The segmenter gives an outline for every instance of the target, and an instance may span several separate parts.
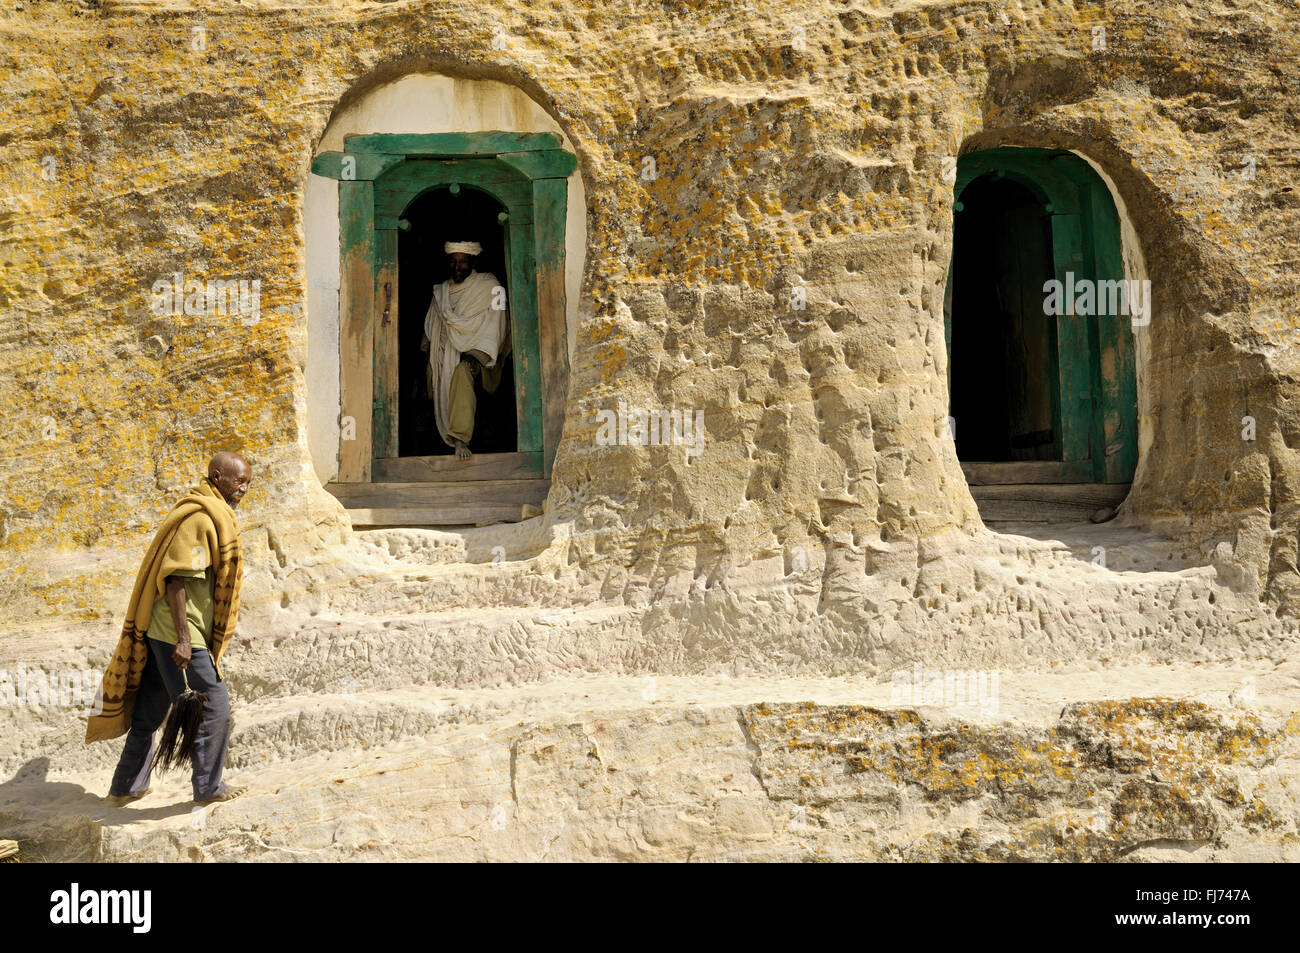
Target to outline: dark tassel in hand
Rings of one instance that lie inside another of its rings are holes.
[[[195,743],[207,701],[205,694],[189,689],[187,674],[183,668],[182,673],[185,683],[185,689],[172,703],[163,727],[162,736],[151,766],[151,773],[156,770],[160,774],[180,765],[193,762]]]

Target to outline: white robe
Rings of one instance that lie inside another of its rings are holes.
[[[492,310],[493,290],[501,285],[492,273],[471,272],[462,283],[456,284],[449,279],[435,285],[430,305],[425,317],[424,332],[430,342],[429,355],[431,378],[435,399],[435,417],[440,437],[449,445],[453,444],[448,435],[450,380],[464,352],[474,349],[485,353],[490,359],[486,367],[494,367],[505,339],[508,326],[508,309]]]

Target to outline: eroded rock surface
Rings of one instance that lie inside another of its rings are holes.
[[[0,416],[0,670],[94,670],[112,650],[138,562],[160,518],[215,449],[240,449],[255,463],[257,483],[239,512],[247,557],[243,618],[227,664],[238,726],[231,766],[255,785],[248,799],[191,817],[180,782],[121,812],[101,803],[116,745],[81,746],[77,716],[55,706],[0,708],[0,832],[51,858],[565,858],[1296,859],[1293,662],[1300,600],[1300,348],[1295,347],[1300,57],[1291,3],[1005,3],[941,0],[696,4],[262,0],[234,5],[27,0],[0,13],[0,230]],[[544,514],[512,526],[356,533],[325,483],[309,422],[345,414],[312,366],[339,328],[321,325],[306,199],[312,157],[338,117],[407,78],[519,89],[563,131],[579,160],[586,242],[576,258],[564,429]],[[1074,150],[1108,178],[1153,287],[1152,322],[1136,336],[1140,460],[1130,496],[1106,524],[988,533],[943,428],[949,410],[942,296],[952,253],[952,162],[962,153],[1005,145]],[[1002,672],[1003,708],[1069,670],[1054,711],[1033,706],[1007,721],[954,720],[880,694],[914,667]],[[263,290],[260,321],[150,311],[152,283],[178,272],[202,278],[257,277]],[[705,451],[598,444],[595,413],[618,404],[703,411]],[[644,680],[704,679],[680,697],[643,699]],[[546,685],[607,678],[604,688],[552,697]],[[1150,665],[1169,675],[1109,684],[1114,673]]]
[[[117,809],[102,800],[113,761],[83,762],[78,770],[50,773],[50,762],[75,763],[75,752],[7,754],[9,781],[0,786],[0,822],[32,858],[122,860],[438,859],[443,860],[1297,860],[1300,856],[1299,712],[1288,711],[1297,682],[1293,666],[1263,674],[1249,706],[1223,686],[1257,683],[1239,670],[1211,669],[1191,678],[1170,668],[1109,669],[1053,675],[1003,673],[998,703],[897,707],[898,685],[870,679],[671,677],[561,679],[524,688],[457,690],[411,687],[380,692],[270,697],[238,709],[229,776],[251,786],[245,798],[205,809],[192,806],[186,777],[165,778],[148,798]],[[1114,695],[1152,685],[1180,686],[1184,697],[1068,701],[1071,693]]]

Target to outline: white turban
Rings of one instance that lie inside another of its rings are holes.
[[[463,253],[476,256],[482,252],[482,246],[477,242],[446,242],[444,246],[444,250],[446,254]]]

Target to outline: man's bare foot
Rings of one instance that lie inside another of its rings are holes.
[[[123,805],[139,799],[151,793],[151,788],[138,794],[108,795],[108,800],[112,803],[118,805]]]
[[[472,455],[467,445],[462,441],[454,439],[453,443],[455,451],[456,457],[462,460],[469,459]]]
[[[231,785],[223,784],[220,790],[215,794],[202,800],[196,800],[195,803],[203,805],[231,800],[247,792],[247,785]]]

